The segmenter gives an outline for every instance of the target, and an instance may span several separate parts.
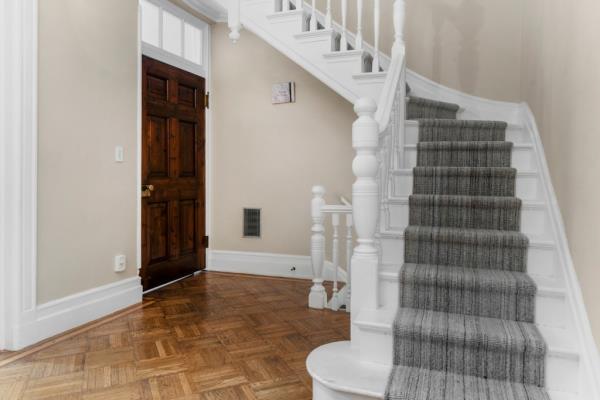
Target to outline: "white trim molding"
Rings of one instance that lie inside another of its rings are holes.
[[[527,103],[521,103],[519,106],[522,120],[525,128],[531,136],[537,159],[538,168],[542,182],[544,200],[548,206],[553,234],[553,239],[556,244],[561,267],[560,271],[566,287],[566,292],[574,324],[575,331],[580,347],[580,356],[583,368],[580,374],[581,386],[581,398],[600,399],[600,357],[593,335],[591,325],[586,308],[582,291],[579,282],[570,250],[563,218],[553,185],[541,138],[534,115]]]
[[[81,292],[40,305],[26,314],[23,323],[19,328],[18,335],[16,342],[18,348],[22,348],[36,343],[40,341],[90,322],[133,305],[138,304],[142,301],[142,289],[140,277],[136,276]]]
[[[208,260],[207,271],[238,273],[267,276],[306,279],[312,279],[313,276],[310,256],[254,252],[211,250],[208,253]],[[326,260],[324,270],[324,280],[333,280],[334,274],[333,264]],[[346,271],[338,266],[338,282],[346,282]]]
[[[24,314],[36,308],[36,275],[37,145],[37,31],[38,27],[37,0],[3,0],[0,4],[0,88],[0,172],[0,249],[0,349],[18,349],[18,338],[17,333]]]
[[[218,1],[212,0],[183,0],[183,2],[200,13],[213,21],[218,22],[227,22],[227,11]]]

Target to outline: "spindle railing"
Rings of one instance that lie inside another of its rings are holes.
[[[350,300],[351,292],[350,279],[346,279],[346,283],[343,288],[339,287],[340,269],[342,265],[340,254],[340,241],[344,241],[346,273],[348,278],[351,273],[350,259],[352,254],[353,240],[353,224],[352,205],[327,205],[324,199],[325,189],[321,186],[315,186],[312,190],[313,196],[311,207],[312,228],[311,247],[311,256],[313,272],[313,284],[309,297],[309,307],[318,309],[329,308],[336,311],[345,306],[346,311],[350,312]],[[323,285],[325,272],[326,247],[325,226],[327,216],[331,217],[332,232],[331,237],[332,295],[329,300],[325,289]],[[340,229],[342,218],[344,222],[345,234],[342,238]]]

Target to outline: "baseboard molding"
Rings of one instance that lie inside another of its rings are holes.
[[[113,283],[85,291],[40,305],[26,314],[25,321],[16,328],[15,337],[18,338],[16,351],[56,335],[103,317],[120,310],[138,303],[142,302],[142,289],[140,277],[136,276]]]
[[[283,277],[303,279],[312,279],[312,269],[310,256],[280,254],[216,250],[210,250],[208,254],[207,270],[211,271],[239,273],[279,277]],[[334,275],[334,270],[332,262],[326,262],[324,274],[325,280],[333,281]],[[342,282],[346,282],[346,271],[338,267],[338,281]],[[291,269],[295,267],[295,271]]]

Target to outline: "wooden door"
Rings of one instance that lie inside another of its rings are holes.
[[[205,267],[205,251],[207,243],[205,232],[205,83],[203,78],[147,57],[143,57],[142,92],[142,256],[141,274],[144,291],[191,274]]]

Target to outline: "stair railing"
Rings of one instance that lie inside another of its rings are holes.
[[[353,224],[352,205],[327,205],[324,199],[325,188],[321,186],[312,187],[313,198],[311,204],[312,231],[311,242],[311,257],[313,272],[313,284],[309,296],[309,307],[318,309],[329,308],[336,311],[344,307],[349,313],[351,291],[350,280],[346,278],[346,284],[340,289],[339,285],[341,268],[340,253],[340,241],[345,241],[346,276],[350,277],[351,269],[350,262],[352,253],[353,241]],[[326,246],[325,229],[324,225],[328,216],[331,217],[332,232],[331,239],[332,246],[331,255],[331,269],[333,286],[330,301],[323,285],[325,272]],[[345,222],[345,235],[341,238],[340,227],[342,218]]]
[[[353,186],[353,195],[352,220],[356,232],[358,245],[354,250],[347,268],[348,282],[352,287],[349,304],[353,304],[352,320],[358,315],[361,309],[377,309],[379,305],[379,275],[380,255],[378,237],[380,216],[386,204],[384,200],[389,192],[389,173],[397,161],[397,150],[402,144],[404,139],[406,84],[406,71],[405,46],[403,34],[405,15],[405,0],[395,0],[393,9],[394,43],[391,51],[392,55],[385,82],[377,103],[374,99],[364,98],[356,100],[354,109],[359,118],[353,124],[352,141],[355,154],[352,167],[356,180]],[[313,262],[314,278],[309,305],[316,308],[326,308],[326,293],[322,284],[325,238],[323,232],[324,211],[328,207],[323,199],[324,189],[317,187],[313,189],[313,233],[311,251]],[[379,18],[375,16],[375,50],[379,44]],[[373,72],[379,72],[379,52],[375,52],[373,59]],[[342,29],[345,29],[344,16],[346,8],[342,7]],[[379,1],[374,1],[376,16],[379,10]],[[362,46],[362,38],[354,42]],[[333,284],[335,298],[337,285]]]

